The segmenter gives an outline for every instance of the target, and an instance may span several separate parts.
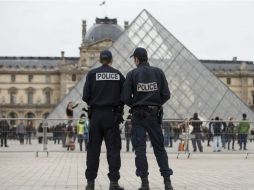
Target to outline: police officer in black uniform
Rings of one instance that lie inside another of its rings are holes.
[[[121,93],[125,79],[121,72],[112,67],[112,55],[110,51],[105,50],[100,53],[100,58],[101,66],[88,72],[83,93],[83,101],[85,101],[89,107],[88,116],[90,119],[90,123],[89,140],[87,152],[87,167],[86,171],[87,185],[86,190],[94,190],[94,181],[97,176],[101,146],[104,137],[107,150],[107,158],[109,166],[109,171],[108,176],[110,180],[110,190],[123,190],[124,188],[120,187],[118,183],[120,176],[119,172],[121,164],[120,154],[121,146],[121,140],[119,127],[122,117],[123,103],[121,103],[120,98]]]
[[[146,131],[148,134],[152,144],[158,165],[159,165],[161,174],[164,178],[165,190],[172,190],[172,188],[170,177],[173,173],[168,164],[168,157],[164,147],[164,140],[161,127],[162,117],[162,106],[170,97],[170,93],[167,81],[162,70],[158,68],[149,65],[148,60],[147,51],[143,48],[137,47],[131,57],[134,57],[134,61],[137,66],[138,67],[127,74],[121,98],[131,109],[132,114],[132,142],[136,156],[135,160],[136,168],[136,175],[141,177],[142,184],[139,190],[149,190],[148,174],[148,166],[146,154]]]

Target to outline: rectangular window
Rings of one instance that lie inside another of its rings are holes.
[[[33,92],[28,92],[28,102],[27,100],[28,104],[33,104]]]
[[[11,92],[10,95],[10,104],[16,104],[16,93],[15,92]]]
[[[11,77],[11,82],[15,82],[16,80],[16,75],[12,74]]]
[[[76,80],[76,75],[74,73],[72,76],[72,81],[75,82]]]
[[[49,75],[45,75],[45,79],[46,83],[51,83],[51,76]]]
[[[227,85],[231,85],[231,78],[227,78]]]
[[[32,82],[33,78],[33,75],[29,74],[31,75],[28,75],[28,81],[31,82]]]
[[[46,102],[44,103],[49,104],[51,103],[51,98],[50,91],[46,91],[45,94]]]

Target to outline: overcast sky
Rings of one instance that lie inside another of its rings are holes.
[[[229,60],[236,56],[240,59],[254,61],[254,1],[232,1],[226,0],[222,1],[202,0],[144,0],[106,0],[106,6],[98,6],[104,0],[56,0],[52,1],[48,0],[12,1],[11,0],[5,1],[0,0],[0,56],[60,56],[60,51],[65,51],[65,56],[79,56],[79,47],[81,43],[81,28],[82,20],[87,20],[88,28],[94,23],[96,17],[102,17],[106,16],[118,19],[118,23],[123,27],[124,20],[131,21],[145,8],[191,51],[200,59],[224,59]]]

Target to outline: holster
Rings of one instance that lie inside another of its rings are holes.
[[[136,114],[141,118],[144,119],[147,117],[149,117],[149,114],[156,116],[157,116],[158,120],[158,121],[161,125],[162,121],[163,113],[163,108],[160,106],[137,106],[133,108],[130,108],[132,109],[128,112]]]
[[[89,119],[91,119],[92,113],[92,108],[90,107],[89,106],[87,110],[85,107],[81,109],[86,112],[87,112],[87,115]]]
[[[124,106],[116,106],[116,108],[115,106],[113,110],[115,114],[115,121],[118,126],[119,124],[124,122],[123,116],[124,114]]]
[[[163,116],[163,108],[161,105],[158,110],[158,111],[157,115],[159,124],[162,124]]]
[[[88,118],[91,119],[92,115],[92,108],[90,107],[88,107],[87,112]]]

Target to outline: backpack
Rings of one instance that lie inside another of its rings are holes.
[[[214,136],[220,136],[222,132],[221,127],[222,123],[216,122],[212,124],[214,125],[213,126]]]

